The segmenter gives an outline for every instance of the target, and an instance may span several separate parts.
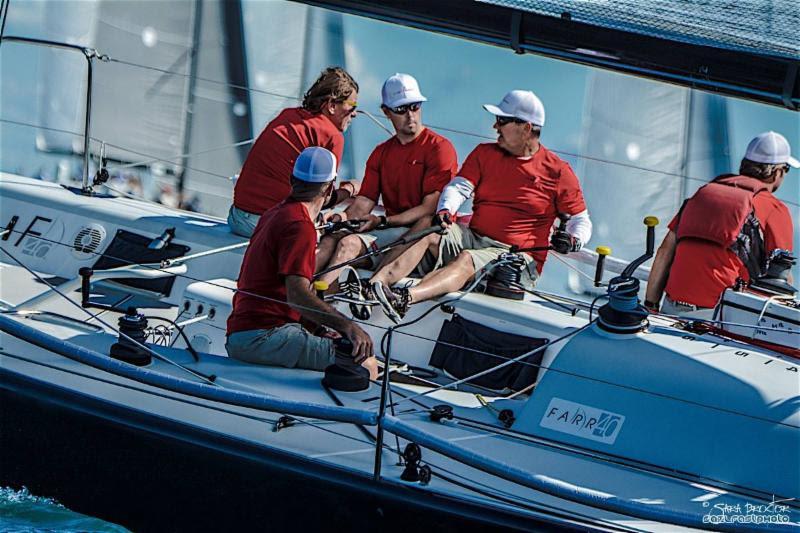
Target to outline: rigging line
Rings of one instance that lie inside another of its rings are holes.
[[[240,292],[249,296],[276,303],[285,304],[287,302],[239,289],[232,289],[223,285],[184,274],[167,272],[165,269],[148,264],[131,262],[127,259],[123,259],[115,256],[107,255],[97,251],[87,251],[86,253],[97,256],[103,256],[123,262],[127,266],[137,266],[148,269],[164,272],[170,275],[209,285],[213,287],[224,289],[233,292]],[[395,329],[397,334],[411,337],[432,342],[440,342],[444,345],[461,348],[488,356],[507,358],[499,355],[477,349],[456,345]],[[782,332],[788,331],[778,328],[724,321],[712,320],[692,319],[695,321],[743,327]],[[41,236],[27,234],[33,238],[72,249],[74,245]],[[466,296],[466,291],[462,296],[435,304],[425,313],[428,314],[438,307],[457,301]],[[367,324],[374,328],[388,331],[388,327],[353,318],[351,321],[362,324]],[[685,317],[658,313],[657,315],[679,321],[685,321]],[[547,368],[540,365],[536,365],[519,360],[519,364],[543,368]],[[17,234],[24,234],[22,230],[13,229],[4,231]],[[580,305],[589,306],[589,303],[575,300],[568,300]],[[404,328],[423,317],[417,317],[412,322],[401,324]],[[293,305],[298,309],[311,310],[302,306]],[[590,380],[587,376],[576,375]],[[556,297],[560,296],[544,293]],[[556,368],[552,371],[560,372]]]
[[[594,285],[594,277],[582,271],[576,266],[568,262],[566,258],[559,256],[562,254],[554,253],[552,254],[548,254],[548,256],[554,257],[561,262],[568,268],[574,271],[579,275],[587,279]]]
[[[86,251],[86,253],[97,256],[103,256],[123,262],[123,266],[137,266],[146,269],[162,272],[174,276],[186,279],[229,291],[233,293],[239,292],[243,294],[267,301],[284,305],[288,305],[286,302],[270,297],[239,289],[234,289],[214,282],[193,277],[186,274],[181,274],[170,272],[166,269],[148,264],[138,263],[132,262],[128,259],[124,259],[96,251]],[[37,235],[28,234],[30,238],[37,239],[54,244],[70,248],[74,248],[72,244],[62,242]],[[330,316],[339,316],[295,304],[291,304],[295,309],[312,311]],[[368,324],[372,327],[385,330],[390,329],[385,326],[370,323],[366,321],[353,318],[352,321],[361,324]],[[11,229],[10,232],[20,234],[25,233],[21,230]],[[27,270],[29,269],[23,265],[20,265]],[[1,247],[0,250],[5,251]]]
[[[596,378],[560,369],[550,367],[540,364],[536,364],[520,360],[515,363],[540,369],[544,369],[568,376],[571,378],[577,378],[610,386],[653,395],[681,402],[684,402],[714,409],[715,407],[687,400],[626,385]],[[513,359],[510,360],[506,357],[470,347],[443,342],[441,343],[444,345],[455,347],[495,358],[504,359],[504,365],[514,363]],[[210,282],[191,277],[184,274],[173,274],[173,275],[186,278],[228,290],[232,289]],[[428,338],[414,334],[398,331],[398,334],[406,335],[424,340],[430,342],[439,342]],[[283,303],[275,299],[247,292],[248,291],[239,291],[261,299]],[[72,248],[71,245],[44,238],[40,236],[36,236],[35,238]],[[388,328],[374,324],[369,324],[374,328],[388,330]],[[163,271],[162,269],[140,264],[140,266],[151,269]],[[731,411],[732,413],[747,417],[751,415]],[[368,322],[355,319],[352,320],[357,323],[365,324]],[[443,304],[439,304],[434,306],[426,312],[429,312]],[[493,371],[500,367],[493,367],[486,372]],[[19,230],[10,230],[15,233],[23,233]],[[438,389],[434,389],[425,393],[428,394],[436,391]],[[541,349],[547,348],[548,344],[538,348]],[[91,252],[95,255],[102,255],[98,252]],[[571,333],[576,334],[580,330],[576,330]],[[454,386],[452,382],[447,386]],[[591,324],[587,324],[584,328]]]
[[[199,155],[207,154],[212,152],[239,147],[248,144],[252,144],[255,140],[255,138],[251,138],[245,140],[230,144],[193,152],[180,154],[169,158],[167,161],[175,162],[175,160],[181,160],[190,158]],[[113,165],[108,168],[109,172],[134,167],[148,165],[155,162],[164,162],[164,159],[154,158],[146,160],[119,165]]]
[[[567,371],[560,370],[560,372],[570,376],[632,391],[714,410],[763,422],[781,425],[795,429],[799,427],[785,422],[772,420],[724,408],[706,404],[640,388],[582,375]],[[592,321],[584,326],[568,333],[528,352],[494,367],[461,379],[415,395],[405,397],[394,405],[398,405],[406,401],[414,401],[418,398],[429,395],[437,391],[453,387],[517,362],[524,362],[519,359],[529,356],[554,344],[591,326],[596,321]]]
[[[15,256],[0,246],[0,250],[9,257],[16,263],[31,274],[42,283],[61,296],[71,304],[90,316],[105,326],[110,330],[115,332],[121,337],[123,337],[140,347],[146,350],[158,359],[164,362],[174,366],[190,374],[191,375],[204,381],[211,385],[218,386],[215,382],[204,375],[181,365],[160,354],[113,327],[103,320],[72,300],[54,286],[31,269],[15,258]]]
[[[551,149],[554,153],[573,156],[579,158],[588,159],[611,165],[617,165],[659,174],[692,180],[708,184],[709,180],[646,168],[619,162],[611,161],[589,156],[585,156],[564,151]],[[106,142],[107,146],[152,159],[152,161],[138,164],[142,165],[154,162],[175,163],[174,159],[188,158],[192,155],[198,155],[207,152],[197,152],[193,154],[185,154],[177,156],[173,159],[156,158],[151,154],[140,152],[112,143]],[[39,129],[69,134],[83,137],[83,133],[14,120],[0,118],[0,122],[2,122]],[[491,137],[434,125],[428,125],[438,130],[453,132],[491,140]],[[190,170],[230,181],[230,176],[183,165]],[[236,147],[253,142],[254,138],[230,145],[218,147],[211,150],[219,150]],[[391,132],[372,115],[365,111],[359,109],[358,113],[363,113],[378,123],[380,127],[391,134]],[[785,204],[800,208],[800,202],[795,202],[788,199],[779,199]],[[121,166],[112,167],[113,170],[136,166],[132,163]],[[93,142],[105,142],[95,137],[89,137]]]
[[[548,341],[544,344],[496,366],[490,368],[449,383],[442,385],[430,390],[422,392],[412,396],[406,397],[395,403],[395,405],[421,397],[427,396],[438,391],[454,387],[485,375],[520,361],[530,356],[570,337],[584,330],[593,325],[594,321],[592,321],[583,326],[554,339]]]
[[[2,40],[4,35],[5,26],[7,21],[10,2],[10,0],[2,0],[2,6],[0,6],[0,17],[3,19],[0,23],[0,44],[2,44]]]
[[[134,62],[113,58],[109,58],[109,62],[116,63],[139,68],[187,78],[192,78],[196,80],[225,86],[229,88],[233,88],[267,95],[279,98],[290,100],[300,101],[301,97],[287,95],[255,88],[251,88],[247,86],[207,78],[190,74],[183,73],[157,67],[134,63]]]
[[[391,137],[395,135],[395,133],[385,126],[372,114],[366,110],[358,109],[356,114],[364,114],[378,126],[388,133]]]
[[[577,378],[634,391],[647,393],[679,401],[685,401],[680,398],[665,395],[621,384],[584,375],[577,373],[520,360],[518,364],[551,371],[573,378]],[[510,362],[507,357],[471,347],[463,346],[442,341],[438,341],[422,336],[410,333],[398,331],[398,333],[430,342],[440,342],[444,345],[458,348],[505,361]],[[184,274],[172,274],[174,275],[228,290],[232,289],[205,280],[201,280]],[[245,291],[239,291],[261,299],[283,303],[275,299]],[[36,238],[71,248],[71,245],[38,236]],[[431,307],[426,314],[446,303],[457,300],[453,299]],[[762,326],[753,326],[745,324],[724,323],[734,325],[740,325],[744,327],[753,327],[761,329],[766,329]],[[369,324],[377,329],[389,330],[388,328],[373,324]],[[164,270],[146,265],[138,264],[143,267],[162,271]],[[367,324],[367,322],[352,318],[355,323]],[[18,230],[10,230],[15,233],[22,233]],[[91,252],[95,255],[102,255],[98,252]],[[742,413],[735,413],[744,416],[749,416]],[[109,256],[114,259],[120,259]],[[703,406],[705,404],[697,404]]]
[[[83,133],[57,128],[50,127],[9,119],[0,118],[0,122],[8,123],[22,126],[68,134],[82,137]],[[94,142],[105,142],[106,145],[126,152],[145,157],[152,158],[152,162],[174,163],[174,159],[156,158],[151,154],[141,152],[93,137],[89,139]],[[183,165],[186,169],[224,179],[230,182],[230,177],[209,171]],[[239,143],[225,147],[214,148],[220,150],[225,148],[238,146],[240,143],[253,142],[251,141],[240,141]],[[135,166],[132,164],[128,164],[124,168]],[[176,159],[180,159],[184,156],[176,156]],[[187,157],[193,155],[188,153]]]
[[[572,331],[561,337],[548,342],[548,343],[535,349],[529,353],[518,357],[514,359],[508,359],[502,356],[469,347],[454,345],[453,346],[475,352],[492,357],[505,359],[504,363],[486,370],[479,374],[483,375],[494,371],[504,366],[515,363],[542,368],[572,377],[633,391],[680,402],[707,408],[731,414],[766,422],[783,425],[789,427],[796,428],[793,425],[762,418],[734,411],[705,404],[639,388],[579,374],[565,370],[547,367],[541,364],[537,365],[521,360],[524,357],[532,354],[539,350],[545,349],[550,345],[591,326],[593,321],[578,329]],[[410,397],[404,397],[404,399],[394,404],[396,405],[405,401],[412,401],[416,403],[416,398],[428,395],[439,390],[454,386],[480,376],[474,375],[458,381],[452,382]],[[184,274],[171,274],[177,276],[182,277],[228,290],[232,290],[228,287],[225,287],[221,285],[191,277]],[[279,300],[236,289],[236,291],[269,301],[285,304]],[[48,239],[38,236],[33,236],[35,238],[54,243],[59,245],[71,247],[71,245]],[[404,332],[398,332],[398,333],[422,339],[431,342],[437,342],[432,339]],[[38,275],[20,263],[12,255],[11,258],[38,278]],[[391,328],[374,324],[368,324],[377,329],[382,329],[387,330]],[[137,265],[154,270],[164,271],[162,269],[142,264]],[[353,318],[352,321],[358,323],[367,324],[368,322]],[[443,305],[439,304],[433,306],[428,312]],[[10,230],[14,233],[21,233],[21,230]],[[79,305],[67,298],[69,302],[76,306]],[[96,255],[102,255],[97,252],[90,252]],[[9,254],[4,249],[0,248],[4,253]],[[761,329],[765,329],[763,327],[755,326]],[[742,325],[748,327],[754,327],[754,326]],[[109,327],[113,331],[117,331],[113,328]],[[47,281],[43,281],[48,285]],[[61,294],[57,289],[57,293]]]

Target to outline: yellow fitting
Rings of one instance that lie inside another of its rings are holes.
[[[611,254],[612,253],[612,249],[610,247],[606,246],[597,246],[595,250],[599,255],[606,256]]]
[[[657,217],[653,216],[648,216],[644,218],[644,224],[649,227],[654,227],[658,225],[659,224],[659,220]]]
[[[324,291],[328,290],[330,284],[325,281],[322,280],[318,280],[313,282],[313,287],[315,291]]]

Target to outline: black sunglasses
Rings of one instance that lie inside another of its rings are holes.
[[[528,121],[514,117],[495,116],[496,122],[499,126],[503,126],[510,123],[524,124],[528,122]]]
[[[408,111],[416,112],[421,108],[422,104],[421,102],[415,102],[392,108],[387,108],[393,113],[399,115],[404,115]]]

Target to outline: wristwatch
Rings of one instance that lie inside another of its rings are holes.
[[[377,229],[381,229],[388,228],[388,218],[384,215],[379,215],[379,219],[380,221],[378,225],[376,227]]]

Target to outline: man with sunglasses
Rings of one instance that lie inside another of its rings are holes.
[[[444,236],[433,234],[408,247],[398,258],[382,267],[373,277],[372,290],[388,317],[398,323],[411,303],[427,300],[460,289],[482,269],[513,245],[537,250],[522,254],[526,263],[521,275],[521,284],[532,288],[546,260],[548,244],[559,253],[578,251],[591,235],[591,224],[578,180],[569,165],[538,142],[545,119],[544,107],[538,97],[530,91],[515,90],[506,94],[500,105],[484,105],[485,109],[495,116],[494,127],[498,135],[497,142],[478,145],[467,158],[457,175],[441,193],[435,221],[450,229]],[[416,269],[426,275],[419,284],[410,288],[390,288],[393,284]],[[462,203],[473,196],[473,214],[468,224],[453,223]],[[565,231],[550,232],[558,214],[570,215]]]
[[[770,130],[752,139],[741,162],[738,175],[730,174],[720,176],[701,188],[685,202],[669,225],[669,230],[657,252],[649,277],[645,305],[657,312],[664,291],[666,295],[659,309],[666,314],[712,319],[715,308],[725,289],[734,285],[739,277],[746,282],[763,271],[767,259],[773,250],[791,250],[793,242],[793,223],[787,206],[773,195],[791,167],[800,168],[800,162],[791,156],[789,142],[781,135]]]
[[[279,203],[289,195],[291,188],[289,180],[294,162],[303,149],[312,146],[321,146],[331,151],[336,157],[337,162],[341,160],[344,144],[343,132],[347,129],[356,112],[359,86],[350,74],[340,67],[328,67],[318,78],[304,96],[302,106],[284,109],[270,122],[259,136],[248,155],[235,185],[233,203],[228,214],[228,223],[232,232],[245,237],[250,237],[262,213]],[[330,201],[329,207],[356,194],[358,189],[357,184],[352,182],[343,182]]]
[[[314,267],[317,235],[314,221],[325,203],[335,191],[333,183],[336,176],[337,158],[329,151],[320,147],[308,147],[296,159],[290,179],[291,191],[288,198],[263,214],[244,256],[233,302],[233,310],[227,321],[226,349],[230,357],[250,363],[317,370],[322,370],[335,361],[334,345],[331,339],[313,335],[300,324],[302,319],[329,326],[351,340],[354,362],[363,365],[374,379],[377,375],[377,365],[374,357],[372,340],[364,330],[316,296],[311,287]]]
[[[417,80],[408,74],[397,73],[387,79],[382,86],[382,110],[393,126],[395,135],[375,148],[369,157],[360,191],[354,202],[344,213],[332,215],[328,220],[363,220],[357,232],[339,239],[328,236],[321,241],[316,261],[320,270],[329,264],[335,265],[363,254],[370,250],[377,250],[397,240],[414,224],[421,220],[428,221],[435,211],[440,193],[457,171],[457,153],[449,140],[423,125],[422,118],[422,103],[428,100],[420,92]],[[376,268],[382,258],[374,256],[355,266]],[[375,215],[371,212],[381,197],[386,215]],[[330,283],[337,278],[339,271],[333,271],[319,278]],[[353,293],[360,287],[348,287]],[[349,280],[356,285],[358,280]]]

